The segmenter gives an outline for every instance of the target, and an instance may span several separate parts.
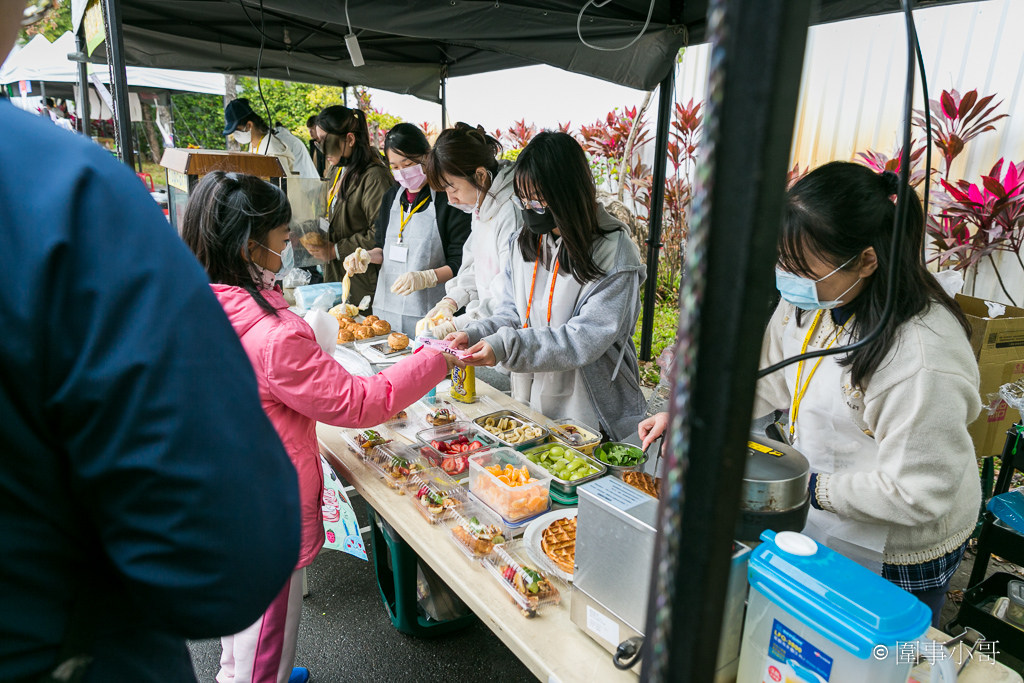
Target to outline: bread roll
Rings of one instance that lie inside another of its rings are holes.
[[[338,344],[351,342],[356,339],[355,335],[352,331],[342,328],[344,329],[339,330],[337,340]]]
[[[409,339],[407,335],[395,332],[390,334],[387,341],[390,347],[395,351],[403,350],[409,346]]]
[[[380,318],[374,315],[370,315],[363,320],[364,324],[371,325],[376,322],[380,320]]]
[[[355,328],[355,337],[360,340],[369,339],[375,336],[371,326],[359,326]]]
[[[372,324],[372,328],[375,334],[375,335],[379,336],[391,333],[391,328],[390,324],[386,321],[382,320],[378,320]]]

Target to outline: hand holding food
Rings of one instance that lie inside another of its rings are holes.
[[[357,247],[355,251],[344,259],[343,266],[347,274],[352,275],[360,274],[366,272],[371,261],[369,253],[365,250]]]
[[[429,329],[436,339],[443,339],[452,333],[458,331],[453,321],[444,321]]]
[[[448,298],[444,298],[426,314],[425,319],[435,325],[443,321],[449,321],[453,318],[455,313],[458,308],[457,304],[452,300]]]
[[[305,234],[300,239],[300,243],[304,246],[311,256],[321,261],[328,262],[335,259],[335,245],[329,241],[325,233],[318,231],[314,231]]]

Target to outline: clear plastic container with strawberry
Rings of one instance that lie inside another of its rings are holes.
[[[416,435],[417,439],[421,444],[419,451],[422,456],[457,480],[467,479],[469,470],[468,457],[501,445],[495,438],[469,422],[457,422],[450,425],[423,430]]]
[[[565,585],[559,580],[543,571],[530,559],[519,541],[495,546],[492,552],[484,561],[484,566],[505,590],[523,615],[528,618],[537,617],[542,606],[555,606],[561,603],[561,594],[565,589]]]
[[[434,524],[445,520],[451,512],[466,504],[469,500],[467,492],[454,480],[438,468],[432,468],[427,470],[410,475],[405,486],[405,491],[411,498],[414,505],[429,523]]]
[[[432,467],[432,463],[420,456],[414,448],[393,443],[389,443],[373,449],[365,459],[366,464],[381,475],[385,484],[402,494],[411,474],[427,470]]]

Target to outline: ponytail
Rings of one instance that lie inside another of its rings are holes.
[[[355,141],[348,164],[349,168],[342,179],[339,194],[346,199],[359,184],[366,170],[372,165],[384,166],[383,160],[370,143],[368,126],[365,113],[358,109],[352,109],[339,105],[324,108],[317,117],[316,125],[329,135],[345,138],[349,133],[353,134]]]

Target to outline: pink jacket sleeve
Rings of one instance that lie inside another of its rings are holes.
[[[265,353],[266,369],[270,393],[284,404],[303,415],[332,426],[363,428],[380,424],[419,399],[446,377],[447,365],[440,353],[421,351],[371,378],[358,377],[349,373],[335,360],[323,352],[312,336],[312,332],[307,336],[292,328],[280,326],[268,341]]]

